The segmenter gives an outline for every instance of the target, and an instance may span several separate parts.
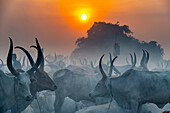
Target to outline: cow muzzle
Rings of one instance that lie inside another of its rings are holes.
[[[33,100],[33,99],[32,95],[29,95],[25,97],[26,102],[27,101],[29,101]]]
[[[55,85],[53,85],[50,90],[53,91],[55,91],[57,88],[57,86]]]
[[[57,88],[56,84],[55,86],[54,84],[54,90],[58,89]]]

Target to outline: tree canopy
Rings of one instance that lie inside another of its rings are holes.
[[[87,30],[88,37],[87,35],[86,39],[85,37],[78,38],[76,42],[74,43],[78,46],[77,47],[72,53],[70,57],[71,60],[76,60],[80,58],[86,58],[90,61],[91,60],[97,59],[103,54],[108,54],[110,51],[113,55],[115,52],[115,47],[114,49],[115,44],[119,44],[120,48],[120,54],[118,58],[119,60],[121,59],[120,63],[125,63],[125,59],[129,57],[129,53],[135,52],[137,54],[138,58],[139,61],[142,56],[142,49],[149,51],[151,57],[150,60],[152,62],[157,62],[161,60],[163,55],[164,55],[164,51],[160,44],[159,45],[156,41],[144,42],[146,41],[141,41],[138,39],[132,36],[133,34],[128,25],[126,25],[120,26],[118,21],[116,24],[107,23],[103,22],[95,22],[89,30]]]

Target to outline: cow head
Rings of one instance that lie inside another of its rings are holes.
[[[42,53],[40,47],[40,46],[37,39],[36,40],[37,47],[38,53],[38,57],[36,63],[32,68],[25,72],[21,73],[15,70],[13,66],[12,67],[12,62],[13,46],[13,42],[11,38],[9,38],[10,40],[10,46],[7,59],[7,64],[8,68],[10,71],[15,77],[16,78],[14,84],[14,91],[15,95],[23,98],[28,101],[32,99],[32,96],[30,92],[30,85],[31,83],[30,78],[30,74],[31,76],[36,69],[37,69],[41,62],[42,57]]]
[[[49,76],[44,70],[44,56],[43,56],[41,61],[40,68],[35,71],[36,72],[32,74],[31,79],[32,77],[34,81],[34,79],[37,81],[31,84],[33,87],[34,89],[34,91],[36,87],[36,91],[50,90],[53,91],[57,89],[57,87],[53,81]],[[14,48],[18,48],[25,52],[25,53],[27,56],[29,60],[31,65],[34,66],[34,62],[33,59],[27,50],[22,47],[18,46]],[[37,49],[37,47],[33,46],[31,47],[33,47]],[[43,49],[42,50],[43,52]]]
[[[108,75],[110,76],[107,76],[102,67],[102,60],[104,56],[104,55],[100,58],[99,65],[99,69],[102,75],[102,79],[98,82],[94,89],[95,90],[92,90],[90,94],[89,95],[89,96],[94,98],[97,97],[103,97],[110,96],[110,78],[108,77],[111,77],[112,73],[113,64],[115,60],[117,57],[114,58],[111,62],[109,74]]]
[[[35,76],[33,77],[37,80],[36,85],[38,88],[37,90],[39,91],[46,90],[54,91],[58,88],[57,87],[53,81],[45,71],[41,68],[40,68],[38,69],[37,69],[33,76]]]

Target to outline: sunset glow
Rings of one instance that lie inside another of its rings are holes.
[[[70,52],[75,46],[75,41],[83,36],[86,37],[87,33],[86,31],[90,29],[95,22],[109,22],[115,24],[118,20],[120,23],[120,25],[128,25],[134,33],[134,35],[140,39],[148,42],[152,40],[156,40],[160,42],[165,48],[166,54],[166,58],[170,58],[170,53],[169,44],[170,42],[169,37],[170,22],[169,24],[170,7],[168,7],[169,0],[141,0],[143,1],[135,0],[11,0],[2,0],[5,2],[0,2],[0,30],[0,34],[2,39],[4,39],[0,42],[0,46],[3,48],[0,51],[6,52],[8,48],[8,40],[6,40],[7,37],[12,36],[16,38],[15,40],[16,42],[23,41],[19,38],[22,37],[28,38],[24,42],[25,45],[29,46],[27,42],[31,43],[33,38],[36,36],[44,41],[43,44],[44,48],[51,48],[45,50],[50,52],[52,47],[53,48],[60,53],[70,54]],[[86,14],[87,18],[85,21],[81,19],[82,14]],[[165,42],[161,37],[167,37]],[[62,50],[65,49],[65,51]]]
[[[86,14],[82,14],[81,17],[82,20],[86,20],[87,19],[87,15]]]
[[[111,8],[111,4],[112,4],[111,0],[104,0],[106,1],[100,0],[96,1],[84,0],[80,1],[78,0],[66,1],[68,2],[66,5],[65,1],[61,0],[59,0],[58,3],[60,11],[61,14],[65,22],[67,22],[67,25],[71,27],[73,27],[80,30],[85,30],[89,28],[96,21],[101,21],[105,15],[109,10]],[[82,19],[81,15],[86,14],[86,19]]]

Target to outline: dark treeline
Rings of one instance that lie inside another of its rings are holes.
[[[150,64],[154,63],[158,63],[161,59],[162,61],[162,56],[164,55],[164,51],[160,44],[159,45],[156,41],[144,42],[146,41],[141,41],[138,39],[132,36],[133,34],[134,33],[130,30],[128,25],[126,25],[120,26],[118,21],[116,24],[107,23],[103,22],[95,22],[91,28],[87,31],[88,35],[87,37],[84,37],[77,39],[78,40],[74,43],[78,46],[77,47],[72,53],[70,57],[71,60],[74,61],[77,59],[82,58],[87,58],[89,61],[92,60],[98,59],[102,54],[107,54],[110,52],[114,55],[119,55],[118,61],[119,59],[119,64],[121,63],[125,63],[127,57],[128,59],[129,57],[129,53],[133,53],[134,51],[137,55],[138,56],[138,60],[141,58],[142,54],[142,49],[149,51],[150,55]]]

